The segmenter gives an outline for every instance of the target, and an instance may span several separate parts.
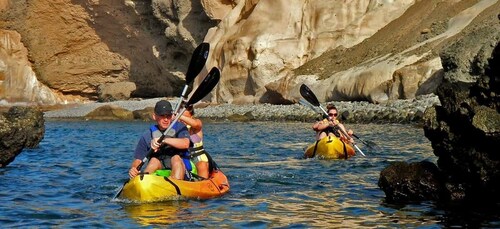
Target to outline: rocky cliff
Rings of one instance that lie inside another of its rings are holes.
[[[410,164],[403,162],[393,164],[381,172],[379,185],[385,192],[388,200],[397,201],[436,200],[444,202],[459,202],[474,203],[480,205],[498,203],[500,187],[500,164],[498,147],[500,140],[500,17],[483,20],[484,23],[470,30],[458,41],[450,44],[441,52],[440,56],[443,61],[444,73],[443,83],[439,85],[436,92],[442,105],[426,110],[424,129],[426,137],[431,141],[434,153],[438,157],[437,166],[429,162],[425,162]]]
[[[16,156],[20,154],[24,148],[33,148],[37,147],[44,137],[45,129],[45,122],[43,116],[43,112],[36,108],[15,106],[10,108],[7,112],[0,112],[0,168],[5,167],[14,160]]]
[[[394,99],[404,99],[434,92],[443,77],[441,59],[438,54],[443,46],[458,39],[467,31],[498,13],[500,5],[497,0],[458,0],[454,1],[422,0],[389,1],[379,0],[360,0],[336,2],[325,0],[308,1],[292,0],[203,0],[199,1],[141,0],[44,0],[38,1],[14,0],[0,0],[0,72],[0,98],[10,102],[21,101],[44,103],[60,103],[66,101],[121,99],[132,97],[178,96],[192,51],[200,42],[207,41],[211,46],[207,69],[217,65],[222,71],[221,82],[206,100],[221,103],[294,103],[300,97],[298,87],[304,82],[314,90],[321,101],[334,100],[363,100],[379,103]],[[198,77],[195,86],[204,78]]]

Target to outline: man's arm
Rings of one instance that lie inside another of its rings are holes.
[[[163,143],[175,148],[180,149],[188,149],[189,147],[190,142],[189,138],[172,138],[166,137],[168,138],[164,138]]]

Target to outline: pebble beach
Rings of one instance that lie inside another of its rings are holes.
[[[323,108],[329,103],[333,103],[338,108],[341,115],[341,120],[348,123],[420,123],[427,108],[440,104],[438,96],[431,94],[405,100],[398,100],[390,101],[384,104],[375,104],[367,102],[356,102],[338,101],[326,102],[321,104]],[[321,117],[322,112],[319,108],[298,103],[290,105],[254,104],[238,105],[228,104],[212,105],[195,109],[196,116],[203,119],[218,121],[309,121],[316,120]],[[155,103],[162,99],[166,99],[170,101],[175,105],[179,98],[153,98],[147,99],[107,102],[92,102],[70,106],[61,109],[45,111],[43,116],[50,119],[83,118],[89,113],[101,106],[108,105],[114,105],[131,111],[142,110],[149,107],[154,107]]]

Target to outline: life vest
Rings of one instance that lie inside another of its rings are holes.
[[[207,153],[204,148],[202,139],[196,134],[190,134],[190,140],[192,144],[192,146],[188,149],[189,153],[189,157],[192,159],[196,157]],[[187,127],[189,131],[191,130],[191,126],[189,125],[187,125]]]
[[[319,134],[322,133],[326,133],[326,135],[329,135],[331,133],[335,135],[336,137],[340,138],[341,135],[340,134],[338,129],[340,128],[337,125],[339,122],[338,120],[335,120],[336,125],[335,126],[329,126],[325,129],[320,131]],[[321,122],[324,122],[328,123],[328,121],[329,120],[325,119]]]
[[[192,164],[190,160],[191,159],[189,150],[179,150],[165,145],[160,148],[160,151],[158,155],[166,155],[171,156],[178,155],[182,158],[185,165],[187,171],[192,171],[193,169]],[[151,125],[150,127],[151,137],[154,138],[158,138],[162,136],[163,134],[159,129],[157,125]],[[175,137],[176,128],[178,123],[175,123],[171,130],[173,130],[173,133],[166,133],[166,136],[173,137]]]

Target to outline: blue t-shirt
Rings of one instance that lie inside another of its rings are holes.
[[[158,130],[158,125],[153,125],[150,129],[143,134],[139,140],[134,153],[134,158],[141,160],[148,155],[147,154],[151,149],[150,143],[153,138],[153,133]],[[171,129],[175,131],[174,138],[190,138],[189,132],[186,126],[182,123],[176,122]],[[188,149],[177,149],[170,146],[168,149],[172,155],[175,154],[181,154],[185,153]],[[155,136],[158,137],[160,136]]]

